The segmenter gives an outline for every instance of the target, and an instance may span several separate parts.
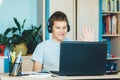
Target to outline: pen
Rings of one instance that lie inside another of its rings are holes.
[[[8,60],[10,63],[10,55],[11,54],[7,53]]]
[[[14,51],[12,54],[12,63],[14,63],[15,62],[16,54]]]
[[[15,63],[20,63],[22,52],[20,52],[18,56],[16,58]]]

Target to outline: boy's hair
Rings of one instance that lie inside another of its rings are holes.
[[[65,21],[67,24],[67,28],[68,28],[67,32],[71,31],[70,30],[70,28],[68,20],[66,15],[64,15],[66,14],[60,11],[56,11],[56,12],[52,14],[50,18],[48,20],[47,24],[48,28],[48,32],[51,33],[52,33],[52,26],[54,25],[54,21]]]

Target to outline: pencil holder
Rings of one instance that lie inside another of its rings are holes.
[[[22,63],[9,63],[9,76],[21,76],[22,68]]]

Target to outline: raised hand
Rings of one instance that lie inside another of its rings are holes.
[[[82,36],[81,38],[79,35],[78,40],[83,41],[94,41],[94,29],[90,27],[85,26],[86,27],[83,27],[82,32]]]

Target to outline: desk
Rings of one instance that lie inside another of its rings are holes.
[[[117,80],[115,79],[120,79],[120,72],[117,74],[111,75],[107,75],[93,76],[64,76],[50,77],[43,78],[37,77],[16,77],[8,76],[8,74],[0,74],[0,80],[65,80],[76,79],[83,80],[88,79],[86,80],[93,79],[91,80],[98,79],[107,79],[108,80],[113,79]]]

